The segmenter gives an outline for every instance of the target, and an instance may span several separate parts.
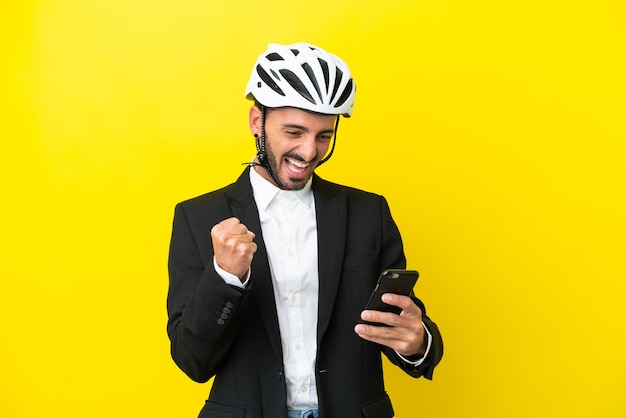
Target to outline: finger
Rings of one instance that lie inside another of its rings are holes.
[[[241,240],[244,242],[253,242],[255,235],[253,232],[248,230],[246,233],[241,235]]]
[[[413,311],[414,308],[419,309],[415,304],[412,299],[408,296],[391,293],[386,293],[382,295],[381,300],[385,303],[394,306],[400,307],[404,311]]]
[[[217,224],[212,228],[211,233],[212,237],[219,237],[223,239],[227,239],[231,236],[244,235],[251,237],[252,240],[256,235],[251,231],[249,231],[245,225],[240,222],[238,218],[229,218]]]
[[[401,316],[406,317],[413,317],[411,316],[419,317],[421,321],[422,314],[421,310],[410,297],[407,296],[394,294],[390,293],[382,294],[381,300],[385,303],[401,308]]]
[[[410,315],[403,311],[400,315],[394,313],[377,311],[370,310],[366,310],[361,313],[361,319],[366,322],[384,324],[394,328],[401,328],[409,330],[412,332],[419,332],[422,327],[422,318],[418,307],[418,314],[414,314]]]
[[[235,256],[242,256],[246,254],[254,254],[257,249],[257,244],[255,243],[250,235],[239,235],[235,236],[231,236],[223,242],[222,247],[225,250]]]
[[[398,315],[393,313],[371,310],[366,310],[361,312],[361,320],[371,323],[389,325],[387,326],[393,327],[398,325],[398,320],[402,318]]]
[[[223,238],[226,241],[234,240],[236,242],[251,242],[255,238],[255,234],[244,227],[243,229],[235,228],[237,229],[230,229],[218,235],[218,236]]]
[[[239,222],[236,218],[229,218],[213,226],[210,232],[212,237],[218,237],[222,235],[226,229]]]
[[[244,235],[250,233],[250,232],[244,224],[238,223],[240,224],[233,225],[226,228],[223,230],[231,234],[236,235]]]
[[[232,227],[232,226],[240,224],[240,220],[236,217],[232,217],[230,218],[225,219],[214,226],[214,228],[222,229],[226,229]]]
[[[355,332],[362,338],[372,342],[395,348],[402,342],[402,333],[393,327],[388,327],[372,325],[358,324],[355,328]]]
[[[362,338],[371,342],[386,346],[391,348],[403,355],[414,355],[418,353],[422,347],[424,340],[424,331],[416,332],[400,328],[385,327],[379,326],[371,326],[362,324],[358,324],[355,328],[355,332]]]

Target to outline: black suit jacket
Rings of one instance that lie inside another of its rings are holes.
[[[268,260],[247,168],[236,182],[224,188],[178,204],[175,210],[169,260],[168,328],[172,357],[180,368],[193,380],[203,383],[215,376],[210,395],[199,417],[286,418],[286,395],[278,321]],[[381,271],[387,268],[405,268],[405,260],[401,238],[384,197],[324,181],[315,174],[312,187],[315,200],[318,232],[319,298],[316,371],[320,416],[324,418],[388,418],[394,416],[391,402],[384,389],[381,352],[411,376],[432,378],[433,369],[443,354],[443,345],[437,326],[427,317],[423,303],[415,299],[424,314],[424,322],[433,336],[433,345],[426,361],[417,368],[406,364],[390,349],[363,340],[355,334],[354,327]],[[250,285],[244,290],[226,284],[213,268],[213,248],[209,231],[214,225],[234,215],[256,235],[257,250],[252,261]]]

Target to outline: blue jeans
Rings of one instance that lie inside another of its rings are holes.
[[[318,416],[318,410],[316,409],[310,409],[312,410],[302,411],[288,411],[288,418],[317,418]]]

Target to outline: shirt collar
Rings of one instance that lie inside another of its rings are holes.
[[[279,192],[285,192],[293,194],[296,198],[308,208],[310,208],[313,202],[312,183],[312,176],[301,190],[297,190],[283,191],[259,175],[256,171],[254,167],[250,167],[250,179],[253,191],[254,198],[258,207],[265,211]]]

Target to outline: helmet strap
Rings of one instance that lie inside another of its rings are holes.
[[[318,167],[324,163],[329,160],[333,153],[335,148],[337,137],[337,132],[340,118],[339,114],[336,119],[334,132],[333,143],[330,151],[323,159],[319,161],[316,167]]]
[[[269,160],[266,151],[266,134],[265,125],[266,113],[267,111],[265,105],[259,104],[261,108],[261,136],[260,140],[256,134],[255,136],[256,140],[257,156],[257,160],[259,161],[259,165],[264,168],[269,175],[274,181],[279,188],[284,189],[284,187],[273,171],[270,166]]]

